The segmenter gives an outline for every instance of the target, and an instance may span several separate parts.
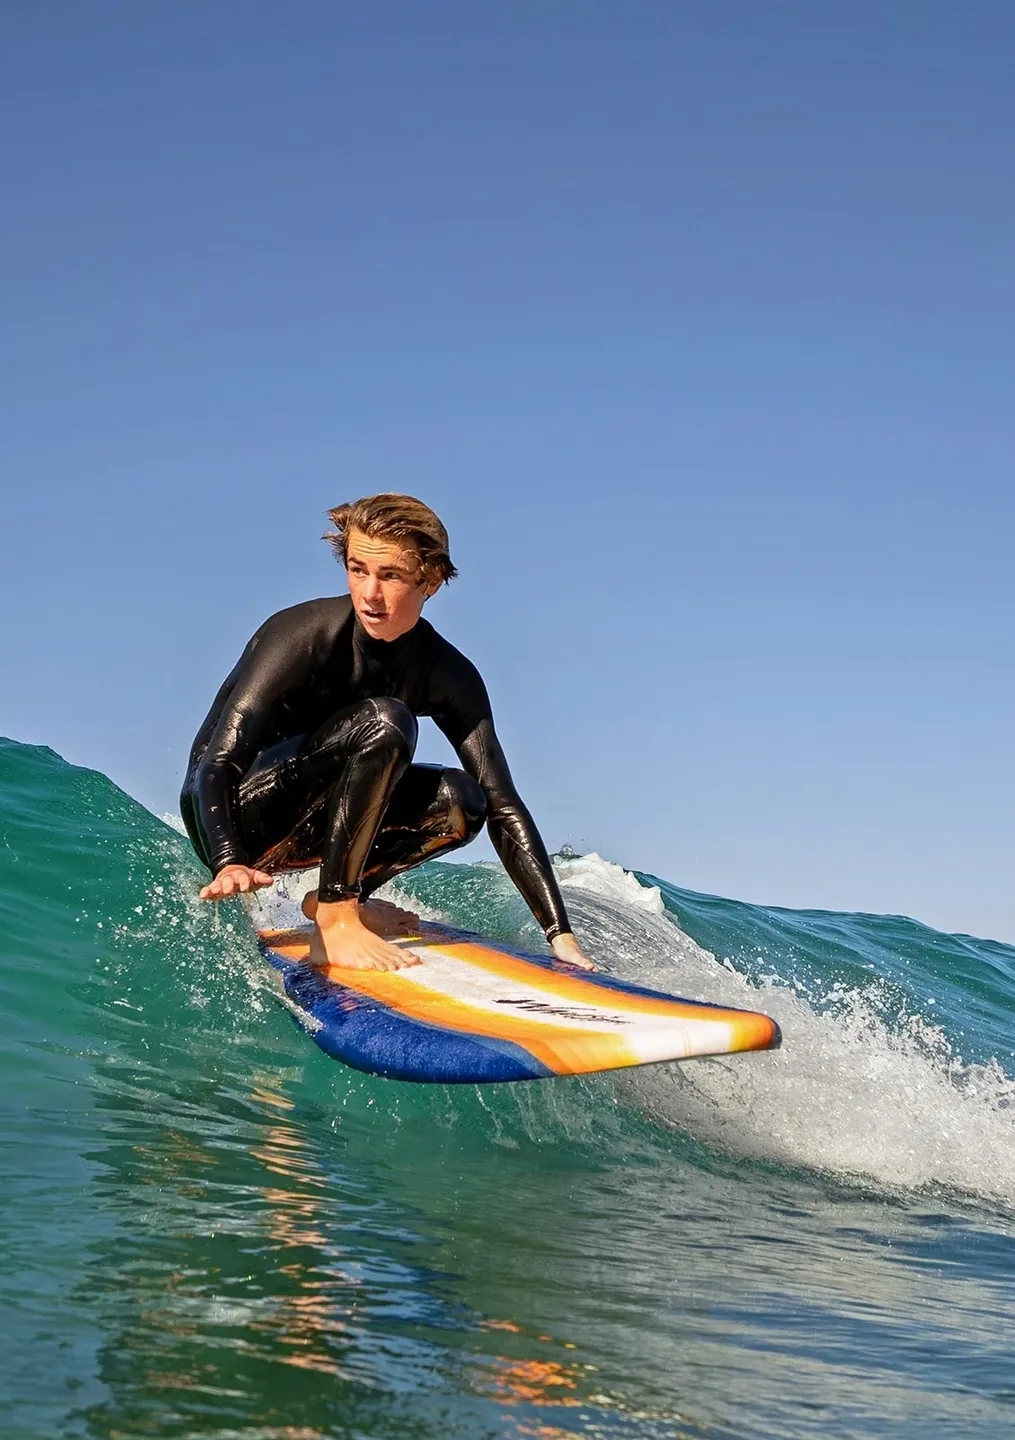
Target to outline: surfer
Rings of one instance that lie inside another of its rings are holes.
[[[330,966],[390,970],[419,962],[416,956],[387,942],[384,935],[413,933],[418,918],[369,896],[394,875],[472,841],[485,824],[507,872],[529,907],[559,960],[594,969],[573,935],[545,846],[515,787],[494,727],[487,691],[476,667],[421,618],[425,602],[458,573],[450,558],[447,532],[434,511],[412,496],[381,494],[338,506],[328,514],[334,528],[325,537],[347,570],[349,594],[304,602],[273,615],[257,631],[221,688],[193,744],[180,809],[194,848],[213,876],[199,896],[214,901],[270,884],[273,873],[321,864],[319,888],[303,902],[315,929],[313,953]],[[412,763],[419,715],[430,716],[454,747],[463,769]]]

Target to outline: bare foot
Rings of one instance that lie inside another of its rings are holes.
[[[390,971],[406,968],[420,963],[419,957],[412,952],[387,943],[368,928],[360,914],[361,908],[356,900],[314,905],[314,933],[311,940],[310,961],[331,971],[343,969]],[[304,914],[308,910],[304,901]]]
[[[360,904],[360,917],[365,925],[375,933],[384,936],[419,936],[421,923],[419,916],[414,913],[387,901],[372,898]]]
[[[358,913],[360,921],[373,933],[382,937],[409,936],[419,936],[421,924],[419,916],[392,903],[378,899],[370,899],[359,904]],[[318,906],[317,891],[311,891],[304,897],[301,906],[304,915],[312,921],[316,919]]]

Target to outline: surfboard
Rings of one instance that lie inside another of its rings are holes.
[[[419,955],[421,964],[393,972],[326,969],[309,962],[310,928],[257,931],[261,952],[281,973],[285,992],[297,1017],[323,1051],[351,1067],[375,1075],[413,1082],[484,1083],[545,1079],[661,1062],[777,1048],[782,1041],[778,1024],[762,1013],[721,1007],[660,993],[598,972],[587,972],[550,957],[533,955],[449,927],[424,923],[420,934],[390,941]]]

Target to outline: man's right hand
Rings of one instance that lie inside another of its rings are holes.
[[[202,887],[199,893],[199,899],[216,901],[273,884],[272,877],[264,872],[247,866],[235,864],[223,867],[209,884]]]

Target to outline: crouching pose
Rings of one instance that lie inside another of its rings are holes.
[[[501,860],[559,958],[592,969],[573,936],[544,844],[516,790],[494,728],[488,695],[477,668],[420,617],[425,601],[455,575],[445,528],[432,510],[413,497],[383,493],[330,511],[334,531],[326,537],[347,568],[349,595],[307,601],[273,615],[258,630],[222,686],[194,743],[180,808],[195,849],[214,877],[201,891],[201,899],[216,900],[271,883],[271,874],[321,863],[319,890],[303,903],[316,927],[314,954],[331,966],[388,970],[415,963],[417,958],[382,938],[409,929],[415,917],[367,897],[392,876],[471,841],[486,824]],[[463,769],[412,764],[419,716],[431,716],[457,752]]]

